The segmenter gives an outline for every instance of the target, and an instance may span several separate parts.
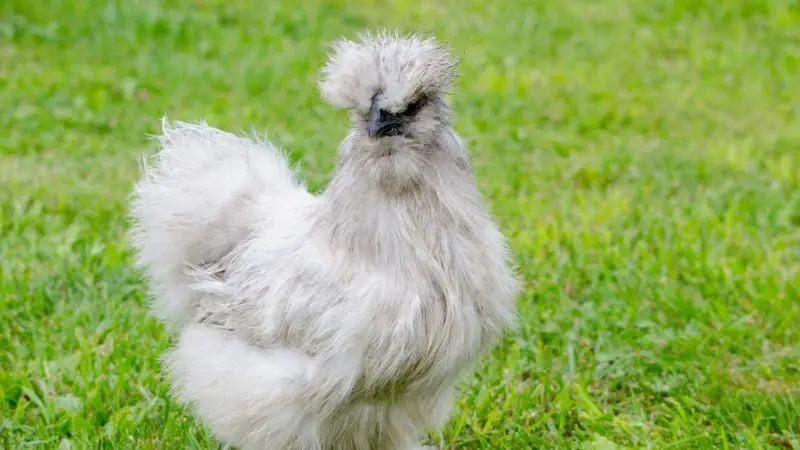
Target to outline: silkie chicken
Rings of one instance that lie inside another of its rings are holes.
[[[456,60],[433,38],[383,32],[337,42],[318,82],[323,96],[333,106],[349,110],[353,126],[338,150],[338,166],[325,191],[313,196],[299,183],[284,154],[262,138],[233,135],[202,124],[164,123],[158,154],[146,165],[133,193],[131,241],[151,287],[154,313],[178,334],[176,344],[164,358],[165,371],[176,397],[205,422],[218,440],[240,448],[313,450],[420,449],[425,433],[444,425],[449,416],[454,385],[469,366],[494,345],[513,320],[519,286],[511,265],[505,239],[493,221],[476,186],[466,147],[451,127],[451,110],[445,94],[455,76]]]

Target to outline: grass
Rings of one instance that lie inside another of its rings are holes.
[[[312,187],[320,190],[333,169],[336,143],[346,134],[346,117],[321,103],[314,82],[329,40],[385,26],[434,32],[464,58],[454,98],[458,130],[471,144],[480,185],[513,245],[527,289],[520,299],[521,325],[463,386],[452,421],[433,441],[458,449],[584,448],[721,449],[800,449],[800,71],[800,9],[795,1],[761,0],[716,1],[702,0],[425,1],[319,0],[291,3],[208,0],[46,1],[5,0],[0,7],[0,374],[0,448],[216,448],[208,432],[171,400],[159,374],[158,358],[171,341],[164,329],[148,316],[143,286],[125,240],[127,195],[137,174],[136,155],[154,149],[146,135],[157,132],[161,115],[183,120],[203,119],[226,130],[264,129],[302,165]]]

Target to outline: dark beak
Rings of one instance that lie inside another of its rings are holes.
[[[403,123],[401,118],[396,115],[391,114],[381,110],[380,108],[373,107],[370,113],[370,122],[368,128],[368,136],[373,139],[401,134],[401,130]]]

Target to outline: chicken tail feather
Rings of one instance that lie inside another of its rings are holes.
[[[183,325],[189,321],[202,294],[195,292],[191,287],[193,281],[188,269],[212,265],[250,235],[258,224],[271,218],[282,205],[310,197],[306,189],[296,181],[295,175],[284,154],[265,140],[238,136],[210,127],[203,123],[192,124],[179,122],[171,123],[164,120],[162,133],[157,137],[161,148],[153,158],[143,161],[143,175],[135,186],[130,211],[132,219],[131,241],[136,253],[136,264],[144,269],[153,290],[154,313],[167,323]]]

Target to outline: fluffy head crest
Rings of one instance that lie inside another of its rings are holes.
[[[414,34],[402,37],[394,33],[383,32],[377,35],[366,33],[359,35],[358,41],[341,40],[333,44],[333,53],[322,71],[319,85],[323,96],[329,102],[336,107],[368,111],[375,95],[381,92],[387,99],[387,104],[401,104],[422,94],[436,94],[447,88],[455,76],[456,61],[451,57],[447,49],[432,38],[425,38]]]

